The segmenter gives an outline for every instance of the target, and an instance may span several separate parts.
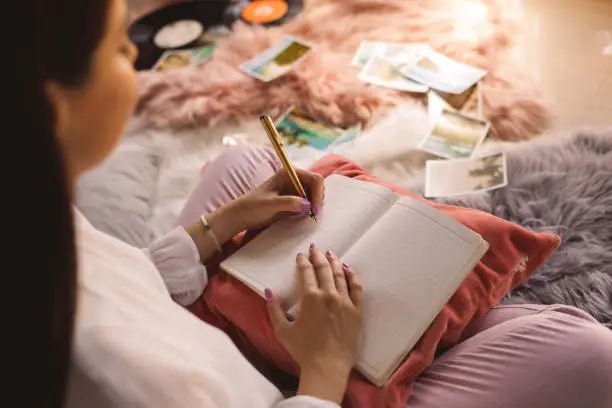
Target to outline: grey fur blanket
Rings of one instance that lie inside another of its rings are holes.
[[[509,185],[505,188],[485,194],[438,200],[445,203],[479,209],[519,224],[536,232],[552,232],[560,235],[562,242],[560,247],[530,279],[507,295],[503,303],[569,304],[585,310],[607,327],[612,329],[612,129],[602,133],[581,132],[563,141],[556,140],[534,141],[506,147]],[[413,188],[422,192],[422,178],[418,177],[419,182]]]

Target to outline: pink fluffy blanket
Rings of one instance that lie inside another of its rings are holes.
[[[213,124],[223,119],[246,120],[263,113],[275,115],[295,104],[304,107],[315,115],[336,125],[346,127],[359,123],[367,127],[394,105],[405,99],[415,99],[415,95],[372,86],[357,80],[359,69],[351,66],[350,62],[362,39],[398,42],[427,42],[436,50],[460,61],[488,70],[483,85],[484,114],[493,123],[490,137],[505,140],[527,139],[537,134],[547,125],[548,113],[540,89],[515,58],[522,41],[520,26],[504,0],[305,0],[305,8],[298,18],[282,26],[268,29],[236,22],[232,34],[205,64],[197,68],[172,71],[164,73],[143,72],[139,74],[141,91],[137,112],[156,126],[184,126]],[[238,66],[277,42],[287,33],[314,43],[315,48],[294,71],[270,83],[263,83],[240,72]]]

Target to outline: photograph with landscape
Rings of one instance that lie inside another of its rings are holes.
[[[343,134],[342,130],[326,125],[318,121],[303,110],[293,107],[275,124],[278,131],[288,145],[297,145],[298,147],[309,146],[321,150],[326,148]]]
[[[292,65],[298,62],[310,49],[310,47],[299,42],[291,42],[287,47],[274,58],[269,60],[264,60],[260,66],[256,67],[253,71],[265,78],[273,78],[283,74],[287,71],[291,69]]]
[[[359,76],[360,80],[379,86],[410,92],[422,93],[427,92],[428,87],[411,80],[401,75],[397,70],[397,63],[390,59],[379,56],[373,56],[363,69]]]
[[[425,151],[446,158],[463,158],[470,157],[478,146],[480,145],[489,132],[490,126],[488,122],[456,112],[444,108],[437,119],[430,134],[421,142],[420,148]]]
[[[504,153],[496,153],[486,156],[473,158],[449,160],[429,160],[426,165],[426,187],[425,196],[430,197],[447,197],[493,190],[507,185],[506,159]]]
[[[186,51],[183,50],[179,51],[171,51],[165,52],[156,64],[152,69],[153,70],[159,72],[163,72],[175,69],[182,68],[186,67],[190,65],[190,54]]]
[[[309,44],[298,40],[291,36],[285,36],[280,42],[264,51],[250,60],[240,66],[240,70],[247,74],[265,82],[275,79],[285,74],[295,67],[312,48]]]
[[[467,90],[483,78],[486,73],[486,71],[461,63],[431,49],[418,60],[416,64],[408,64],[401,67],[400,72],[409,78],[422,83],[430,87],[439,91],[455,94],[461,94]]]

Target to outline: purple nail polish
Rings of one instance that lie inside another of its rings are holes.
[[[329,249],[326,253],[326,256],[330,257],[334,257],[334,253],[330,250]]]
[[[309,247],[311,249],[315,248],[315,244],[313,243],[311,243]]]
[[[272,294],[270,289],[269,288],[265,288],[264,293],[265,299],[268,301],[270,301],[272,297]]]
[[[347,270],[350,270],[349,264],[348,266],[346,263],[343,263],[343,268]]]
[[[310,201],[306,199],[302,199],[301,208],[302,212],[308,212],[312,209],[312,205]]]
[[[309,212],[307,211],[302,211],[302,212],[291,215],[287,218],[292,219],[300,219],[305,217],[309,215]]]

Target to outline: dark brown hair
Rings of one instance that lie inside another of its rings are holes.
[[[24,25],[25,35],[15,40],[15,49],[8,52],[16,57],[8,68],[15,71],[9,74],[10,105],[7,114],[8,121],[18,123],[19,133],[12,136],[9,150],[24,169],[17,174],[8,175],[4,190],[11,193],[7,211],[10,216],[4,226],[11,236],[6,253],[21,260],[19,268],[11,271],[9,281],[4,283],[8,291],[14,291],[20,303],[14,302],[11,310],[15,316],[15,324],[10,327],[15,343],[13,349],[17,363],[10,374],[18,389],[25,388],[18,401],[21,407],[64,407],[70,360],[73,329],[76,306],[76,255],[70,194],[60,146],[54,133],[54,110],[46,95],[45,82],[53,80],[68,86],[79,87],[86,83],[93,54],[104,34],[110,0],[20,0],[12,3],[4,17],[8,21]]]

